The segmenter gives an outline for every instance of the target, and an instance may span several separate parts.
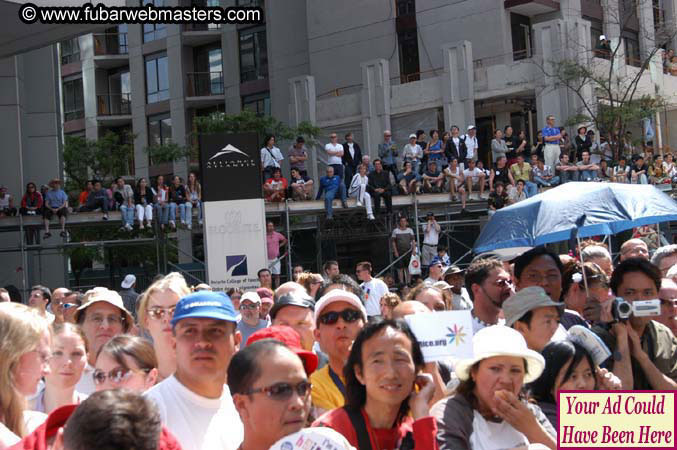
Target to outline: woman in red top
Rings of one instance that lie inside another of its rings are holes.
[[[429,403],[435,393],[431,376],[422,373],[424,362],[421,350],[415,337],[406,323],[401,320],[383,320],[367,324],[356,338],[344,370],[346,382],[346,406],[325,413],[312,425],[329,427],[344,435],[351,445],[362,450],[384,450],[399,449],[422,450],[438,449],[436,438],[437,426],[429,411]]]

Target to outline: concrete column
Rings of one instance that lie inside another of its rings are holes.
[[[640,29],[639,36],[640,57],[643,62],[656,46],[655,39],[655,32],[653,16],[653,6],[651,1],[637,2],[637,14]]]
[[[565,51],[563,47],[566,37],[566,27],[564,21],[558,19],[535,24],[533,28],[535,55],[543,60],[538,63],[543,65],[546,73],[551,73],[553,69],[553,63],[563,57]],[[545,127],[545,118],[549,115],[555,115],[558,124],[563,123],[569,115],[566,106],[566,88],[557,86],[554,78],[541,74],[540,87],[540,93],[536,96],[537,108],[537,116],[536,121],[538,129]]]
[[[94,63],[94,36],[90,34],[78,37],[80,49],[80,58],[82,66],[82,78],[84,105],[85,123],[85,137],[89,140],[98,140],[98,126],[96,118],[97,112],[97,100],[96,96],[97,76],[96,69]],[[105,87],[105,83],[99,86]]]
[[[236,25],[222,24],[223,31],[221,41],[223,64],[224,70],[223,74],[224,80],[225,110],[227,114],[238,114],[241,110],[240,81],[239,50],[239,37]]]
[[[669,24],[673,24],[677,23],[677,0],[664,0],[663,4],[665,15],[665,22]],[[668,43],[668,48],[677,48],[677,35],[675,35],[670,43]]]
[[[364,146],[362,149],[363,153],[369,154],[372,160],[378,156],[378,144],[382,142],[384,130],[391,130],[390,115],[390,95],[389,62],[383,58],[364,62],[360,64],[362,73],[362,86],[361,104]]]
[[[131,91],[135,94],[131,98],[132,127],[134,135],[134,152],[135,172],[137,176],[141,176],[148,177],[149,167],[149,160],[147,152],[145,150],[148,144],[148,134],[146,114],[145,110],[146,98],[145,69],[144,58],[142,52],[142,25],[138,24],[130,24],[128,27],[128,37],[129,68]]]
[[[442,93],[445,127],[446,131],[453,125],[459,126],[462,131],[466,129],[467,125],[475,122],[474,99],[474,77],[473,68],[472,45],[470,41],[458,41],[460,42],[446,44],[442,46],[444,69],[442,77]]]
[[[601,0],[604,17],[603,29],[607,38],[611,40],[611,48],[612,52],[617,48],[615,61],[614,64],[619,69],[625,66],[625,49],[621,39],[621,25],[622,19],[620,15],[619,2],[622,0]]]
[[[289,94],[290,101],[288,114],[290,126],[297,126],[300,122],[307,121],[311,123],[316,123],[316,101],[315,78],[312,76],[305,75],[288,79],[290,96]],[[315,180],[319,180],[318,171],[318,163],[317,154],[321,149],[313,147],[307,143],[309,157],[306,163],[306,167],[311,178]]]

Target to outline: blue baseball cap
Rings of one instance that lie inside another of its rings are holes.
[[[443,261],[437,256],[435,256],[431,261],[430,265],[433,266],[439,264],[443,266],[444,266]]]
[[[172,327],[175,327],[178,321],[188,318],[206,318],[233,322],[237,322],[235,310],[229,296],[221,292],[203,291],[199,291],[181,298],[176,307],[171,323]]]

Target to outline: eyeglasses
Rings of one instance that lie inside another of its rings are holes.
[[[246,394],[249,395],[257,393],[265,393],[268,397],[278,401],[284,401],[289,400],[292,396],[294,391],[301,397],[305,397],[310,393],[312,386],[310,382],[305,380],[295,385],[283,382],[274,384],[272,386],[254,389],[249,390]]]
[[[107,373],[98,369],[95,370],[92,376],[95,384],[97,385],[101,385],[105,383],[107,378],[112,384],[119,384],[127,380],[132,375],[135,373],[142,373],[147,374],[149,371],[149,369],[143,369],[139,371],[127,368],[119,367],[113,369]]]
[[[75,303],[66,303],[62,304],[62,306],[64,309],[68,309],[76,306],[80,306]]]
[[[508,287],[513,285],[512,281],[509,279],[498,279],[494,284],[498,287]]]
[[[319,318],[320,323],[327,325],[332,325],[338,322],[339,317],[343,319],[345,322],[350,323],[354,322],[362,318],[361,312],[354,309],[346,309],[339,312],[333,311],[322,314]]]
[[[176,307],[175,306],[167,308],[155,307],[147,310],[149,317],[154,320],[162,320],[166,317],[169,318],[173,317]]]
[[[255,310],[260,306],[257,304],[246,304],[242,303],[244,304],[240,304],[240,310]]]
[[[98,326],[102,325],[105,319],[108,324],[115,325],[120,325],[124,321],[124,317],[120,316],[112,315],[105,316],[98,314],[96,314],[85,318],[87,322],[94,323]]]

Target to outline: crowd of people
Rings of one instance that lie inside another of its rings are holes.
[[[486,165],[479,156],[480,150],[474,125],[469,125],[464,135],[456,125],[447,132],[418,130],[410,135],[407,143],[402,147],[393,141],[391,131],[385,130],[382,143],[378,144],[378,158],[372,160],[353,139],[352,133],[347,133],[342,144],[336,132],[329,135],[330,142],[323,146],[327,161],[325,174],[318,180],[309,178],[307,164],[309,151],[302,136],[288,150],[290,177],[286,178],[282,172],[283,153],[275,144],[275,136],[267,136],[261,152],[261,159],[264,195],[267,202],[299,201],[324,199],[328,219],[333,218],[334,201],[339,200],[345,209],[348,198],[355,198],[357,207],[365,207],[367,219],[372,220],[381,212],[381,198],[388,214],[392,211],[392,196],[397,195],[410,195],[426,193],[449,193],[451,202],[460,202],[464,213],[467,199],[487,200],[490,214],[501,207],[526,199],[546,189],[572,181],[647,184],[672,184],[677,182],[677,170],[671,153],[654,154],[651,143],[638,146],[629,130],[621,139],[602,135],[596,140],[595,131],[581,125],[572,139],[564,127],[555,126],[556,117],[548,115],[545,128],[539,131],[534,142],[530,143],[524,130],[516,131],[510,126],[496,130],[490,144],[491,163]]]
[[[14,205],[14,199],[4,186],[0,186],[0,216],[14,216],[18,213],[24,216],[41,216],[44,221],[44,239],[51,237],[50,222],[55,216],[59,220],[61,237],[67,237],[66,222],[69,214],[98,211],[102,213],[102,219],[108,221],[110,211],[120,211],[122,219],[121,231],[133,231],[136,222],[139,230],[153,229],[153,216],[163,231],[167,227],[176,230],[178,221],[181,227],[191,230],[193,225],[193,210],[197,211],[197,222],[201,227],[203,222],[202,199],[202,189],[197,172],[191,172],[186,182],[177,175],[173,176],[169,184],[165,183],[165,178],[162,174],[155,178],[155,183],[151,186],[146,178],[139,178],[132,187],[123,177],[117,177],[107,188],[102,180],[96,179],[87,181],[81,192],[72,194],[74,201],[69,198],[69,194],[64,191],[61,180],[55,178],[38,190],[36,184],[32,182],[27,183],[25,192],[22,197],[19,210]],[[30,244],[35,241],[32,233],[28,235]]]
[[[206,284],[190,287],[178,272],[160,276],[139,296],[133,275],[125,278],[119,292],[100,286],[83,293],[34,285],[26,302],[0,289],[0,449],[240,449],[245,450],[292,449],[294,444],[319,437],[339,449],[481,449],[541,447],[556,449],[558,391],[566,389],[589,390],[617,389],[674,390],[677,383],[677,244],[658,248],[651,254],[645,241],[633,238],[623,243],[616,265],[603,242],[585,241],[579,256],[559,255],[539,246],[507,262],[492,254],[477,255],[465,270],[450,264],[447,256],[429,249],[425,254],[433,257],[423,279],[396,293],[383,280],[374,278],[370,261],[357,263],[354,277],[342,273],[336,260],[326,262],[321,275],[294,266],[294,280],[276,286],[267,268],[259,272],[260,288],[215,292]],[[449,310],[469,310],[473,321],[472,357],[426,362],[414,332],[403,319],[412,314],[432,314]],[[616,296],[628,302],[654,300],[660,303],[661,316],[621,318],[613,313]],[[601,363],[593,361],[591,350],[570,331],[575,326],[599,336],[614,356]],[[433,216],[427,226],[436,228]],[[395,247],[407,244],[394,239]]]

